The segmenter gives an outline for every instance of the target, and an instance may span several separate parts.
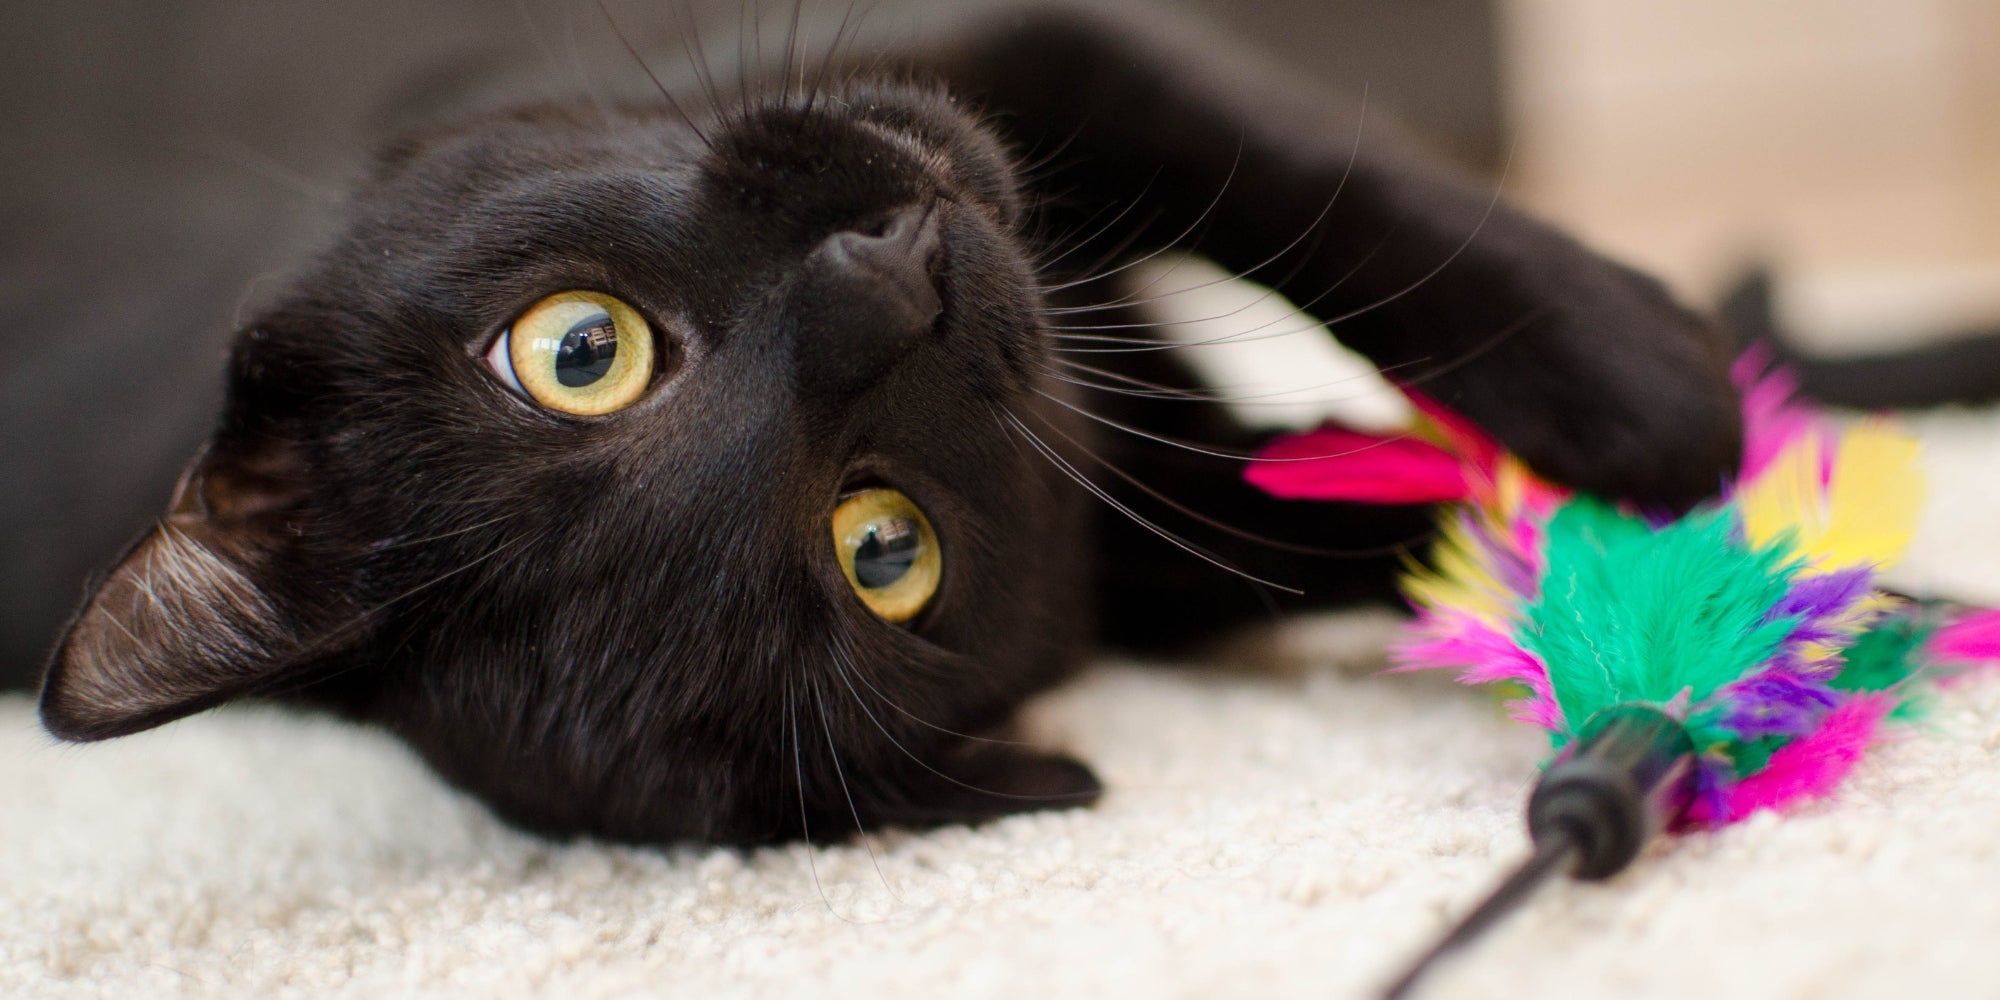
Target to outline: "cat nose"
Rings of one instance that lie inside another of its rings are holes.
[[[877,283],[887,305],[893,303],[913,321],[927,323],[942,309],[932,278],[941,246],[937,206],[933,203],[903,207],[892,214],[887,220],[869,228],[841,231],[828,238],[815,252],[827,265],[852,272],[857,278]]]
[[[797,359],[801,381],[809,386],[852,391],[881,377],[931,328],[942,309],[935,276],[943,255],[939,206],[933,202],[902,207],[875,223],[830,234],[809,253],[790,301],[798,332]]]

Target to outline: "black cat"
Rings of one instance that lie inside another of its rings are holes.
[[[1006,12],[892,51],[846,42],[809,58],[797,43],[768,77],[667,89],[645,102],[575,100],[445,118],[392,144],[346,209],[344,229],[235,339],[222,423],[188,468],[168,511],[94,590],[54,654],[41,699],[46,725],[65,740],[116,737],[251,694],[319,706],[388,728],[511,821],[548,833],[749,843],[884,824],[951,822],[1094,799],[1098,783],[1078,762],[991,739],[1022,700],[1072,671],[1094,640],[1161,643],[1202,635],[1273,606],[1304,607],[1387,593],[1398,545],[1422,533],[1425,513],[1274,502],[1243,486],[1232,452],[1256,442],[1221,411],[1176,396],[1187,375],[1151,341],[1123,264],[1165,248],[1193,249],[1286,292],[1381,366],[1472,416],[1553,479],[1663,507],[1688,506],[1717,488],[1740,447],[1723,336],[1645,279],[1530,221],[1319,94],[1207,39],[1132,14],[1060,7]],[[1237,530],[1191,527],[1176,505]]]

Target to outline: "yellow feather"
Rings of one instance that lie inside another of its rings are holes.
[[[1736,497],[1748,541],[1756,548],[1769,547],[1788,535],[1796,537],[1816,532],[1822,519],[1820,488],[1821,451],[1817,434],[1806,434],[1801,436],[1774,457],[1755,479],[1739,487]]]
[[[1910,546],[1923,510],[1926,488],[1919,442],[1881,420],[1871,420],[1849,429],[1841,438],[1829,499],[1831,530],[1822,554],[1828,565],[1843,565],[1869,561],[1885,567],[1899,560]]]
[[[1806,434],[1778,455],[1757,479],[1737,492],[1747,537],[1754,545],[1766,547],[1790,533],[1794,547],[1822,571],[1867,564],[1885,568],[1900,559],[1912,540],[1922,510],[1925,486],[1917,440],[1876,419],[1847,428],[1836,441],[1831,482],[1821,485],[1822,443],[1818,435]]]
[[[1432,568],[1413,571],[1406,581],[1406,592],[1418,603],[1428,607],[1462,609],[1490,623],[1497,624],[1506,621],[1510,610],[1502,595],[1504,591],[1490,568],[1476,555],[1477,547],[1461,524],[1453,520],[1444,525],[1432,553]]]

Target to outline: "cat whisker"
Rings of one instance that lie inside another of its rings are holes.
[[[179,142],[187,151],[217,158],[264,178],[325,205],[338,205],[346,201],[346,195],[335,186],[321,182],[234,137],[218,137],[197,142],[191,139]]]
[[[1233,449],[1222,449],[1151,432],[1096,414],[1047,392],[1037,389],[1037,394],[1094,422],[1154,442],[1205,456],[1234,460],[1248,460],[1257,457],[1256,453]],[[1339,452],[1282,458],[1260,458],[1262,462],[1282,463],[1317,461],[1351,456],[1409,438],[1410,432],[1401,432],[1364,446]],[[1063,434],[1066,440],[1074,440]]]
[[[597,0],[597,7],[621,45],[639,66],[671,109],[711,152],[717,148],[712,139],[696,120],[686,110],[659,78],[631,41],[609,9],[605,0]]]
[[[793,64],[801,58],[801,30],[803,15],[804,0],[793,0],[784,43],[779,75],[781,97],[788,100],[791,92]]]
[[[534,537],[533,533],[524,533],[503,542],[481,555],[368,607],[357,609],[343,621],[330,624],[295,653],[300,660],[312,659],[326,651],[338,651],[347,645],[384,611],[496,557],[510,555]],[[365,662],[350,659],[334,670],[297,678],[259,690],[266,694],[301,691],[312,684],[330,680],[364,668]]]
[[[1342,395],[1295,398],[1303,394],[1353,383],[1367,376],[1359,374],[1312,385],[1259,392],[1237,392],[1253,385],[1213,387],[1205,390],[1180,388],[1155,383],[1106,369],[1097,368],[1066,358],[1052,358],[1054,363],[1112,380],[1115,384],[1095,381],[1066,374],[1046,365],[1041,366],[1042,373],[1052,379],[1103,393],[1150,400],[1207,404],[1226,403],[1236,406],[1260,406],[1285,407],[1342,403],[1373,396],[1389,391],[1377,385]],[[1383,376],[1397,369],[1409,367],[1418,362],[1404,362],[1397,365],[1376,369],[1372,375]]]
[[[1326,318],[1304,329],[1330,328],[1391,304],[1413,292],[1441,273],[1471,247],[1497,208],[1511,164],[1512,152],[1511,147],[1488,203],[1470,233],[1442,262],[1404,287],[1372,302],[1341,314]],[[1245,340],[1239,333],[1203,341],[1158,343],[1136,346],[1098,348],[1064,348],[1060,350],[1075,353],[1124,353],[1174,349]],[[1308,308],[1340,285],[1375,254],[1371,253],[1332,286],[1301,307]]]
[[[762,13],[760,0],[752,0],[746,4],[740,4],[738,9],[737,46],[738,51],[737,70],[740,86],[744,78],[762,79],[763,75],[762,66],[763,51],[762,40]],[[747,18],[748,26],[744,26]]]
[[[1199,319],[1159,321],[1120,325],[1107,324],[1082,327],[1049,327],[1060,332],[1049,334],[1053,339],[1080,342],[1106,342],[1133,346],[1102,348],[1074,347],[1056,348],[1063,353],[1140,353],[1227,344],[1248,343],[1281,338],[1312,331],[1322,331],[1338,320],[1321,320],[1311,317],[1309,310],[1331,295],[1375,258],[1386,244],[1390,234],[1386,234],[1374,247],[1337,280],[1305,302],[1295,304],[1291,312],[1247,329],[1195,341],[1094,334],[1079,331],[1135,327],[1160,328],[1208,322],[1228,315]],[[1304,315],[1309,321],[1306,325],[1271,333],[1259,333],[1292,318],[1294,314]],[[1152,301],[1164,299],[1176,293],[1168,293]]]
[[[942,734],[975,742],[1022,747],[1033,746],[1026,742],[967,734],[932,723],[912,713],[880,690],[869,681],[865,672],[855,669],[852,675],[877,698],[884,704],[917,724]],[[851,657],[843,648],[836,646],[835,654],[851,664]]]
[[[1002,410],[998,413],[1037,450],[1069,477],[1105,503],[1156,535],[1198,558],[1248,581],[1296,595],[1303,595],[1303,590],[1259,577],[1228,562],[1148,519],[1117,499],[1078,470],[1024,424],[1010,411]]]
[[[973,785],[940,770],[910,749],[892,733],[867,705],[855,688],[849,674],[858,670],[836,658],[836,671],[857,706],[891,745],[925,771],[955,786],[969,791],[1002,799],[1031,802],[1066,801],[1071,797],[1066,795],[1031,795],[1004,792]]]
[[[1126,233],[1108,250],[1101,254],[1084,269],[1083,273],[1096,274],[1129,252],[1164,215],[1164,208],[1155,206],[1141,223],[1134,226]],[[1089,245],[1116,224],[1115,218],[1089,238],[1074,244],[1071,252]],[[1096,278],[1087,278],[1054,288],[1041,290],[1045,295],[1052,291],[1061,291]],[[1033,273],[1040,276],[1047,268],[1037,267]],[[1139,203],[1136,199],[1131,207],[1136,208]],[[1155,251],[1146,257],[1156,256],[1159,251]]]
[[[1258,296],[1227,312],[1206,317],[1169,320],[1147,320],[1128,323],[1104,323],[1072,326],[1046,325],[1061,340],[1103,340],[1115,342],[1187,346],[1195,345],[1176,340],[1111,336],[1095,337],[1089,335],[1090,331],[1142,328],[1163,328],[1216,322],[1255,307],[1281,294],[1277,287],[1291,282],[1309,261],[1309,255],[1302,255],[1299,261],[1275,283],[1266,285]],[[1273,258],[1252,268],[1128,303],[1111,303],[1089,309],[1128,311],[1159,303],[1179,295],[1246,279],[1254,280],[1255,272],[1277,259]],[[1383,248],[1391,234],[1386,234],[1358,262],[1333,283],[1302,303],[1285,302],[1295,312],[1306,312],[1336,291],[1371,261]],[[1210,342],[1226,342],[1281,321],[1273,320],[1247,331],[1239,331]],[[1043,310],[1043,316],[1064,315],[1064,309]],[[1155,282],[1173,272],[1169,267]],[[1309,329],[1325,325],[1316,321]]]
[[[1042,152],[1033,146],[1022,152],[1023,158],[1016,168],[1016,175],[1021,180],[1023,189],[1039,189],[1050,176],[1042,172],[1054,164],[1059,156],[1068,150],[1082,134],[1084,126],[1080,125],[1071,130],[1055,147],[1047,152]],[[1163,167],[1157,167],[1153,176],[1156,180]],[[1142,187],[1142,193],[1150,188],[1150,182]],[[1040,274],[1042,269],[1038,267],[1032,272]],[[1098,214],[1093,212],[1092,219]]]
[[[1522,332],[1553,310],[1553,305],[1545,304],[1533,308],[1482,341],[1448,360],[1399,382],[1400,386],[1412,388],[1423,385],[1455,370],[1485,354]]]
[[[756,0],[736,6],[736,99],[747,117],[750,112],[750,83],[756,76],[750,69],[750,37],[755,30],[744,24],[744,18],[756,18]]]
[[[883,887],[898,904],[906,904],[882,870],[878,856],[865,828],[842,767],[827,715],[827,706],[816,675],[810,679],[815,703],[817,707],[831,762],[856,826],[856,835],[860,840]]]
[[[467,561],[452,569],[439,574],[424,582],[409,588],[379,603],[359,617],[363,618],[370,617],[388,608],[497,557],[510,554],[525,544],[534,535],[524,534],[513,538],[485,553]]]
[[[398,549],[442,540],[475,531],[510,520],[516,515],[510,511],[463,527],[446,530],[426,536],[411,538],[398,538],[376,544],[372,549],[379,551]]]
[[[581,87],[587,94],[589,99],[607,121],[613,118],[614,110],[611,104],[599,90],[599,85],[593,84],[586,60],[583,55],[578,32],[578,19],[573,8],[565,8],[563,18],[569,62]],[[521,0],[525,12],[528,0]]]
[[[790,741],[793,748],[795,784],[802,834],[810,872],[817,892],[828,912],[844,922],[853,923],[834,907],[826,893],[817,866],[817,849],[812,840],[805,796],[805,783],[803,773],[803,752],[798,730],[795,681],[788,675],[786,681],[786,707],[790,730]]]
[[[1157,167],[1151,176],[1130,201],[1094,232],[1082,239],[1073,239],[1074,232],[1052,242],[1059,244],[1067,243],[1069,247],[1053,257],[1038,263],[1031,273],[1038,276],[1048,271],[1063,260],[1099,239],[1144,202],[1163,172],[1164,167]],[[1105,209],[1101,209],[1081,223],[1078,228],[1090,225]],[[1092,271],[1109,264],[1107,259],[1092,267]],[[1116,249],[1113,253],[1122,253],[1129,242]],[[1135,233],[1143,231],[1146,227],[1135,228]],[[1073,132],[1069,141],[1073,142],[1077,133]]]
[[[1213,389],[1210,394],[1162,386],[1062,357],[1052,357],[1055,363],[1142,387],[1146,391],[1124,388],[1072,377],[1042,366],[1043,373],[1054,379],[1090,389],[1126,396],[1167,401],[1222,402],[1244,405],[1290,406],[1302,402],[1341,402],[1360,397],[1351,395],[1315,401],[1304,401],[1276,398],[1351,381],[1345,379],[1297,390],[1280,390],[1261,396],[1231,397]],[[1538,306],[1449,360],[1393,381],[1401,388],[1417,388],[1445,375],[1482,356],[1531,326],[1554,307]],[[1201,446],[1172,440],[1122,425],[1052,395],[1048,398],[1095,421],[1154,440],[1199,451]],[[1375,372],[1381,376],[1426,364],[1430,358],[1421,358],[1378,368]],[[1295,459],[1267,459],[1263,461],[1306,461],[1344,456],[1340,455],[1308,456]]]
[[[1322,228],[1345,188],[1357,160],[1365,128],[1368,92],[1364,85],[1353,144],[1349,158],[1333,191],[1319,211],[1296,236],[1261,262],[1235,275],[1217,278],[1157,296],[1138,297],[1173,273],[1170,267],[1144,285],[1128,290],[1126,294],[1116,299],[1091,305],[1047,310],[1047,315],[1069,315],[1112,310],[1151,303],[1217,285],[1238,278],[1249,277],[1289,255],[1308,239],[1322,233]],[[1269,287],[1264,294],[1224,316],[1233,315],[1277,294],[1275,287]],[[1298,264],[1276,284],[1284,284],[1294,277],[1309,258],[1310,254],[1302,256]]]
[[[1255,308],[1278,294],[1275,289],[1267,286],[1261,294],[1244,302],[1225,312],[1201,318],[1166,321],[1145,321],[1074,326],[1046,324],[1045,329],[1058,332],[1059,336],[1078,332],[1125,329],[1141,329],[1196,324],[1220,321]],[[1147,304],[1177,295],[1230,282],[1252,273],[1253,269],[1240,275],[1227,275],[1144,300]],[[1114,302],[1086,308],[1092,311],[1130,308],[1132,304]],[[1155,278],[1147,287],[1162,280],[1187,258],[1183,257]],[[1084,311],[1082,310],[1044,310],[1045,316]]]
[[[1241,164],[1243,148],[1243,140],[1240,134],[1236,151],[1230,168],[1212,199],[1178,235],[1156,249],[1108,270],[1082,278],[1048,287],[1043,289],[1044,294],[1057,293],[1106,279],[1141,265],[1183,242],[1206,222],[1228,191]]]
[[[840,52],[843,40],[852,22],[857,35],[861,25],[853,19],[859,5],[859,0],[851,0],[844,12],[810,85],[806,90],[803,108],[807,112],[811,112],[825,85]],[[862,19],[866,18],[868,11],[862,11]],[[804,71],[802,66],[801,77],[803,82]],[[801,5],[804,0],[794,0]]]
[[[755,6],[754,0],[751,4],[737,4],[737,10],[735,71],[732,75],[735,86],[738,112],[743,119],[749,119],[755,106],[751,90],[753,85],[751,73],[747,72],[747,55],[745,47],[752,32],[745,29],[743,19]],[[690,7],[693,0],[688,0]]]
[[[1199,523],[1237,538],[1280,551],[1320,558],[1378,558],[1407,551],[1434,536],[1436,529],[1428,529],[1409,538],[1392,543],[1360,549],[1344,549],[1305,545],[1277,539],[1234,526],[1182,504],[1144,482],[1057,429],[1051,428],[1103,468],[1165,506]]]
[[[1325,330],[1325,325],[1306,316],[1306,324],[1267,332],[1276,322],[1267,322],[1252,328],[1200,340],[1184,341],[1170,339],[1065,333],[1050,334],[1050,339],[1070,343],[1106,343],[1126,346],[1106,347],[1074,346],[1052,346],[1051,351],[1063,355],[1106,354],[1131,354],[1237,344],[1257,343]]]
[[[607,122],[615,117],[611,108],[592,83],[575,46],[574,18],[566,15],[565,20],[569,28],[571,59],[566,62],[552,46],[530,8],[528,0],[515,0],[514,5],[529,41],[547,62],[551,75],[572,73],[582,94]]]
[[[727,119],[722,99],[699,29],[698,19],[689,0],[682,0],[674,7],[676,32],[689,65],[714,117],[718,119]],[[720,121],[725,127],[727,121]]]

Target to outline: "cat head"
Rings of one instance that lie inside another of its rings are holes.
[[[64,739],[129,734],[243,695],[274,696],[327,706],[397,732],[445,776],[530,828],[643,840],[691,837],[747,843],[874,822],[969,818],[1043,801],[1087,801],[1097,787],[1081,766],[958,736],[998,725],[1023,698],[1071,667],[1080,638],[1082,511],[1008,422],[1036,403],[1045,348],[1015,169],[995,138],[944,93],[901,87],[862,87],[692,123],[649,109],[553,106],[489,115],[418,133],[393,146],[352,202],[346,232],[240,336],[231,355],[227,411],[161,520],[96,588],[56,652],[43,693],[43,719]]]

